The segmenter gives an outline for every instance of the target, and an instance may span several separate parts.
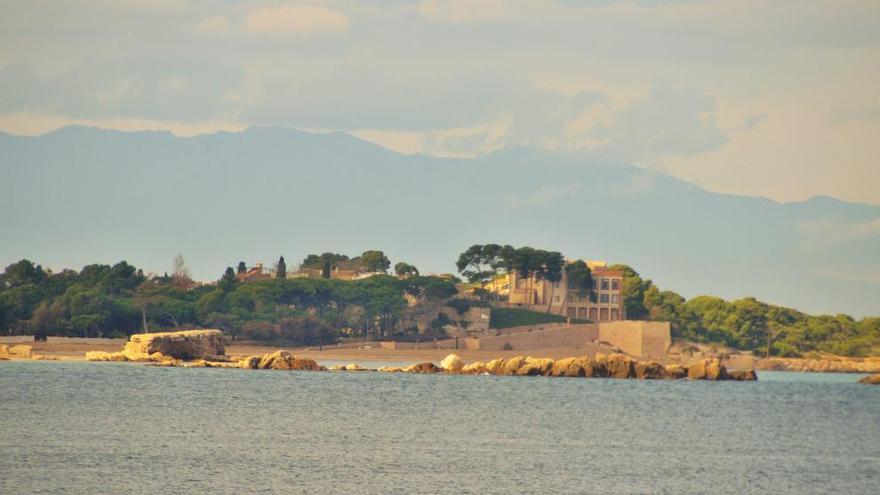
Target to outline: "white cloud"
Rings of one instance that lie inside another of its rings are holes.
[[[250,12],[245,19],[244,29],[249,32],[261,35],[277,35],[310,36],[342,33],[348,30],[351,20],[344,14],[338,11],[318,6],[297,6],[283,5],[278,7],[258,9]]]
[[[517,208],[540,207],[551,205],[559,202],[577,197],[583,188],[582,183],[578,182],[567,184],[542,186],[523,198],[512,197],[507,199],[507,206],[511,208]]]
[[[504,21],[520,18],[524,10],[532,6],[537,2],[517,0],[424,0],[418,4],[418,13],[423,19],[434,22],[461,23],[470,23]]]
[[[229,34],[232,29],[231,23],[229,21],[225,16],[219,15],[203,18],[195,25],[193,29],[196,34],[207,36],[220,36]]]

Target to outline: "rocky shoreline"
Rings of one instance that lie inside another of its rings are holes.
[[[113,353],[98,351],[87,353],[86,359],[92,361],[121,361],[144,362],[160,366],[315,371],[366,371],[433,374],[519,376],[578,377],[632,379],[672,379],[753,381],[758,378],[754,370],[738,370],[728,371],[719,358],[709,358],[687,365],[665,365],[656,361],[640,361],[619,353],[564,358],[559,360],[523,356],[466,364],[458,355],[452,354],[443,359],[438,367],[432,362],[423,362],[404,367],[383,367],[375,370],[363,368],[356,364],[326,368],[311,359],[295,356],[283,350],[256,356],[225,356],[221,331],[215,330],[195,330],[191,331],[133,335],[122,351]]]

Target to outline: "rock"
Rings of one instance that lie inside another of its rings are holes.
[[[515,375],[518,371],[526,362],[526,357],[522,356],[516,356],[505,361],[502,369],[500,374],[506,376],[511,376]]]
[[[591,360],[588,356],[579,357],[576,363],[581,369],[584,377],[595,377],[597,378],[609,376],[606,360],[603,355],[602,359],[596,358]]]
[[[550,372],[550,376],[558,377],[565,376],[569,376],[568,374],[570,366],[576,362],[577,358],[570,357],[557,360],[554,364]],[[576,367],[579,371],[580,366]],[[576,373],[574,376],[578,376]]]
[[[707,380],[724,380],[728,379],[728,375],[726,369],[721,363],[720,359],[716,358],[711,358],[707,359],[701,360],[688,366],[688,379]]]
[[[615,353],[608,356],[606,360],[608,373],[609,377],[622,379],[635,377],[635,370],[634,361],[628,356],[619,353]]]
[[[110,353],[102,351],[90,351],[86,353],[86,360],[91,361],[128,361],[127,357],[121,352]]]
[[[536,376],[549,375],[553,367],[554,361],[548,358],[535,358],[528,356],[522,366],[517,369],[516,374],[520,376]]]
[[[416,364],[403,368],[402,372],[413,373],[436,373],[442,370],[430,362],[425,362]]]
[[[872,375],[866,376],[859,380],[859,383],[864,384],[880,385],[880,373],[876,374]]]
[[[757,381],[757,375],[755,370],[731,370],[727,372],[727,373],[730,380],[745,381]]]
[[[328,371],[345,371],[346,368],[345,365],[337,364],[335,365],[333,365],[328,368]]]
[[[401,372],[404,370],[400,367],[388,366],[379,367],[377,371],[382,372]]]
[[[249,356],[241,358],[238,362],[238,367],[242,369],[258,369],[261,360],[261,356]]]
[[[648,361],[646,362],[637,362],[635,365],[635,373],[637,378],[642,379],[662,379],[666,377],[666,369],[661,363],[654,361]]]
[[[680,379],[687,378],[688,374],[688,369],[680,365],[676,364],[672,364],[665,367],[666,377],[670,379]]]
[[[505,362],[505,359],[499,359],[495,359],[490,361],[486,364],[486,371],[491,374],[498,375],[502,374]]]
[[[461,357],[455,354],[450,354],[441,361],[440,366],[443,369],[448,372],[457,372],[461,370],[464,366],[464,362]]]
[[[706,366],[706,379],[711,380],[728,380],[728,374],[726,369],[718,358],[712,358]]]
[[[289,370],[295,370],[320,371],[324,369],[313,360],[293,356],[288,352],[284,350],[280,350],[273,353],[267,354],[260,357],[256,367],[259,369]]]
[[[351,363],[347,365],[343,368],[347,371],[367,371],[367,369],[362,367],[359,365],[355,363]]]
[[[462,374],[469,374],[473,375],[487,373],[488,371],[487,364],[483,362],[478,361],[473,363],[468,364],[463,367],[460,372]]]
[[[23,358],[30,359],[32,356],[32,346],[28,345],[21,344],[9,347],[7,352],[9,357],[16,358]]]
[[[187,330],[189,331],[166,332],[139,334],[132,335],[122,351],[130,361],[143,360],[149,360],[149,355],[158,352],[164,355],[183,360],[205,359],[214,356],[223,356],[225,349],[224,339],[221,330]]]

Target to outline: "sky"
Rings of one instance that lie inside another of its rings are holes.
[[[673,175],[712,190],[795,202],[821,194],[880,206],[880,1],[529,0],[217,1],[208,0],[0,0],[0,131],[34,136],[71,123],[126,130],[164,129],[183,136],[272,125],[317,131],[344,131],[404,153],[470,157],[523,146],[563,152],[609,163],[630,163]]]

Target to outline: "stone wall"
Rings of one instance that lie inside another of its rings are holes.
[[[671,343],[671,334],[669,322],[633,321],[627,320],[625,321],[602,322],[598,323],[598,341],[606,342],[619,348],[630,355],[658,358],[664,357]]]
[[[478,339],[468,339],[464,347],[470,349],[476,344],[478,350],[504,350],[505,344],[514,350],[525,350],[554,347],[577,347],[593,341],[598,337],[597,324],[578,324],[567,326],[556,326],[548,328],[543,328],[524,327],[525,331],[511,332],[509,328],[506,333],[496,336],[482,337]]]

